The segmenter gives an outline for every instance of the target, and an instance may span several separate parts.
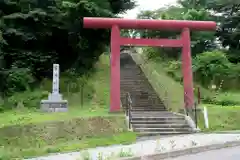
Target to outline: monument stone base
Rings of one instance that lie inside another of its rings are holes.
[[[68,101],[62,99],[62,95],[60,94],[49,94],[48,99],[49,100],[41,100],[40,104],[41,106],[41,110],[45,112],[67,112],[68,110]]]

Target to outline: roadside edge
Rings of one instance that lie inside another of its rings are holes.
[[[168,152],[152,154],[151,155],[139,156],[125,158],[121,158],[121,160],[140,160],[142,159],[157,160],[169,158],[172,158],[186,155],[200,153],[200,152],[204,152],[214,150],[225,148],[235,147],[236,146],[240,146],[240,140],[236,140],[238,141],[231,141],[219,144],[214,144],[202,146],[190,148],[177,150]]]

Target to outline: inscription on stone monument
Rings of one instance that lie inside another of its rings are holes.
[[[52,94],[51,92],[48,96],[48,100],[42,100],[41,103],[41,110],[47,112],[63,112],[67,111],[68,105],[68,101],[62,99],[62,95],[59,92],[59,79],[60,69],[59,64],[53,64],[53,72],[52,89]]]
[[[54,94],[56,94],[54,93],[59,94],[59,64],[54,64],[53,67],[53,78],[52,89],[52,93]]]

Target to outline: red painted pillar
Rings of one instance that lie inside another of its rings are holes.
[[[183,76],[184,94],[184,98],[185,106],[186,110],[188,107],[189,109],[193,107],[194,105],[194,99],[193,82],[192,64],[191,51],[191,45],[190,32],[189,28],[184,28],[181,36],[183,45],[182,50],[182,68]]]
[[[118,26],[117,25],[113,25],[111,31],[111,69],[111,77],[110,96],[110,112],[115,112],[120,110],[120,45],[119,41],[120,37],[120,31]]]

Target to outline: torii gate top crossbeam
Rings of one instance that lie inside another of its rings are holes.
[[[84,17],[83,21],[84,27],[85,28],[110,28],[115,25],[119,26],[119,28],[124,29],[142,29],[163,30],[181,30],[185,28],[189,28],[191,30],[203,31],[210,30],[216,30],[216,23],[212,21],[197,21],[177,20],[160,20],[140,19],[133,19],[113,18],[108,18]]]

